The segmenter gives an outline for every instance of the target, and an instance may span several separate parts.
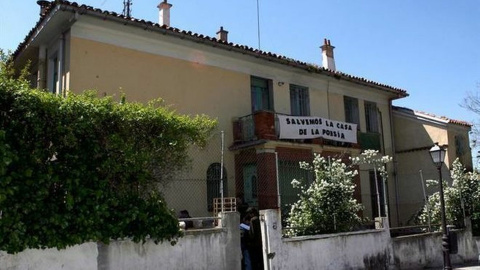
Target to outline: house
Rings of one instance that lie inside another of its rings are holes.
[[[405,90],[336,71],[333,47],[329,40],[324,40],[320,51],[322,67],[230,42],[227,31],[221,27],[214,38],[170,27],[170,4],[165,1],[158,4],[160,23],[144,21],[68,1],[37,1],[41,8],[39,21],[14,53],[15,66],[20,67],[31,60],[32,85],[64,96],[69,90],[76,93],[89,89],[98,89],[100,95],[126,93],[128,100],[144,102],[161,97],[178,112],[191,115],[204,114],[217,118],[224,139],[225,153],[220,157],[220,132],[206,149],[192,156],[192,167],[190,171],[166,187],[164,193],[169,204],[178,211],[187,207],[192,216],[211,215],[213,198],[221,196],[219,180],[223,178],[224,196],[241,197],[248,203],[262,209],[283,207],[297,197],[290,184],[293,178],[311,179],[309,175],[298,167],[298,161],[311,161],[314,154],[344,158],[357,155],[364,149],[376,149],[385,155],[395,155],[392,115],[392,101],[409,96]],[[360,173],[356,180],[356,198],[365,205],[364,217],[378,217],[374,175],[371,167],[360,167]],[[389,181],[386,187],[392,224],[398,224],[395,199],[398,192],[397,181]],[[390,164],[387,168],[392,180],[394,166]]]
[[[425,181],[431,179],[438,179],[438,170],[431,160],[429,152],[430,148],[436,143],[447,146],[447,150],[444,163],[446,164],[442,168],[442,177],[451,183],[450,171],[453,163],[457,157],[467,170],[472,171],[472,160],[471,151],[469,143],[469,133],[471,130],[471,124],[463,121],[455,120],[409,109],[401,107],[393,106],[393,112],[395,156],[396,161],[395,164],[397,172],[399,217],[403,224],[412,224],[417,213],[423,207],[425,200],[425,195],[429,196],[433,193],[438,191],[438,188],[425,188]],[[413,138],[407,140],[401,138]]]

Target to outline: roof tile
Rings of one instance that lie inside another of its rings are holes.
[[[152,26],[176,33],[181,33],[189,36],[222,44],[232,48],[243,50],[247,52],[255,52],[257,56],[262,56],[270,60],[276,60],[280,63],[296,67],[302,68],[310,72],[321,73],[332,76],[339,79],[346,79],[358,83],[364,83],[370,86],[383,88],[396,93],[400,97],[405,97],[409,95],[405,90],[369,80],[364,78],[351,75],[345,73],[324,68],[314,64],[311,64],[270,52],[266,52],[243,45],[227,42],[206,36],[202,34],[194,33],[165,25],[159,25],[159,24],[141,19],[129,18],[121,14],[114,12],[107,11],[89,6],[83,4],[79,6],[76,2],[71,2],[63,0],[57,0],[50,3],[45,16],[41,18],[28,34],[22,43],[20,43],[13,55],[15,59],[25,47],[35,31],[43,20],[43,19],[49,15],[55,6],[62,5],[73,7],[73,8],[107,15],[138,23],[148,24]]]

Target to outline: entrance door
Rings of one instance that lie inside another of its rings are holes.
[[[258,207],[258,184],[257,171],[257,167],[254,163],[250,165],[246,165],[243,169],[244,183],[244,199],[246,203],[250,206]]]

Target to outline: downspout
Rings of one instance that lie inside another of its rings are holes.
[[[329,92],[330,80],[327,80],[327,118],[330,119],[331,119],[330,117],[330,113],[329,98]]]
[[[221,158],[220,177],[220,187],[221,203],[221,207],[222,219],[224,216],[223,217],[224,213],[224,169],[223,171],[224,165],[224,132],[222,129],[221,134]]]
[[[65,59],[64,55],[65,47],[65,43],[64,38],[65,40],[65,35],[66,34],[62,33],[59,42],[60,42],[59,46],[58,57],[59,57],[57,65],[58,65],[58,77],[59,75],[58,82],[58,89],[56,94],[58,95],[62,95],[63,96],[64,89],[63,88],[65,83],[64,66],[64,59]]]
[[[384,198],[384,206],[385,214],[388,219],[389,223],[390,226],[391,224],[389,209],[389,197],[388,184],[382,177],[383,185],[382,184],[383,190]],[[381,140],[382,148],[381,146],[384,157],[386,153],[385,148],[384,127],[383,122],[383,115],[381,111],[380,111],[377,106],[377,112],[379,113],[380,117],[380,122],[381,136],[382,142]],[[382,165],[386,167],[386,164]],[[375,173],[375,178],[376,176],[376,171]]]
[[[47,49],[45,45],[41,45],[39,48],[39,57],[38,64],[37,79],[37,83],[36,88],[39,89],[43,89],[47,88],[46,84],[47,64]]]
[[[395,144],[394,128],[393,117],[392,102],[393,98],[389,98],[389,106],[390,128],[391,132],[392,150],[393,174],[394,178],[395,194],[395,207],[396,211],[397,227],[400,223],[399,212],[399,206],[398,201],[399,197],[398,190],[398,174],[396,153]]]
[[[277,206],[280,210],[281,208],[281,194],[279,180],[279,165],[278,156],[278,152],[275,152],[276,171],[276,175],[277,193],[277,201],[278,199]]]

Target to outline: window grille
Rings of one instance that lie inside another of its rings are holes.
[[[291,110],[291,114],[295,116],[309,116],[310,114],[309,96],[309,92],[307,87],[300,86],[291,84],[290,87],[290,96]]]
[[[373,132],[377,133],[379,132],[378,121],[378,116],[376,103],[372,102],[365,101],[365,107],[366,127],[366,131],[369,132]]]

